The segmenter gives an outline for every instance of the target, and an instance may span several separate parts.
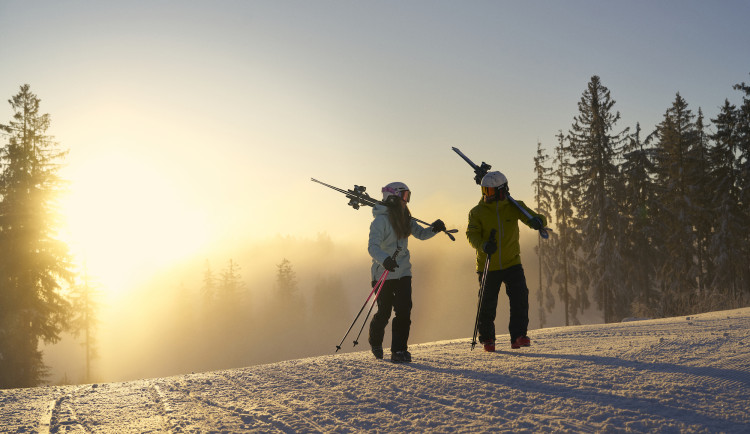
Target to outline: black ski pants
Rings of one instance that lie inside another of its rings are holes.
[[[509,298],[510,312],[509,330],[511,343],[515,341],[518,337],[526,335],[529,321],[528,314],[529,307],[528,300],[528,289],[522,265],[518,264],[505,269],[488,272],[479,315],[479,323],[478,328],[480,342],[494,341],[496,335],[494,322],[496,315],[499,292],[502,283],[506,284],[506,293]],[[481,286],[482,273],[478,273]]]
[[[382,347],[385,332],[385,328],[389,321],[392,310],[395,314],[392,326],[392,333],[391,352],[406,351],[410,328],[410,316],[412,305],[412,296],[411,276],[405,276],[399,279],[386,280],[377,300],[377,310],[370,324],[368,341],[372,347]],[[378,282],[372,281],[373,286]]]

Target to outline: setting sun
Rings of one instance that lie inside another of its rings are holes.
[[[70,191],[62,202],[61,211],[67,224],[66,240],[80,265],[85,263],[88,270],[102,285],[104,290],[115,293],[124,290],[146,272],[163,267],[197,251],[208,239],[208,225],[203,211],[191,206],[189,186],[178,185],[151,163],[118,150],[93,156],[75,166],[67,168],[66,178],[70,183]]]

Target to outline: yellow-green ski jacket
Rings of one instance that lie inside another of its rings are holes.
[[[518,220],[530,227],[524,214],[508,200],[497,201],[488,203],[481,200],[469,213],[466,235],[471,246],[477,250],[476,258],[478,271],[483,272],[486,259],[486,255],[482,249],[483,243],[489,240],[489,235],[492,229],[496,230],[495,240],[499,250],[491,256],[489,271],[505,269],[515,265],[521,264]],[[546,217],[530,209],[521,201],[517,201],[530,215],[540,217],[544,226],[548,225]]]

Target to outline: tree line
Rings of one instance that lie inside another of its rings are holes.
[[[554,216],[555,233],[538,248],[544,279],[537,294],[541,318],[555,306],[555,291],[565,311],[565,324],[577,324],[581,314],[595,303],[602,312],[605,322],[619,321],[627,317],[664,317],[745,306],[750,302],[750,138],[750,87],[743,82],[732,87],[743,95],[739,107],[726,99],[715,118],[706,121],[700,107],[695,114],[679,92],[653,131],[644,133],[639,126],[618,130],[619,112],[614,109],[615,101],[598,76],[592,76],[578,104],[578,111],[567,133],[559,132],[556,145],[548,152],[539,142],[535,159],[535,197],[541,211]]]

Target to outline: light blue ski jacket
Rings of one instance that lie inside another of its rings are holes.
[[[374,219],[370,226],[368,248],[368,252],[372,258],[371,276],[373,281],[377,281],[385,270],[382,264],[386,258],[393,255],[397,248],[401,249],[396,259],[398,266],[393,272],[389,272],[387,279],[389,280],[411,275],[410,253],[408,249],[408,238],[398,239],[388,217],[387,207],[382,205],[374,205],[373,210]],[[431,228],[424,228],[411,219],[411,232],[414,237],[421,240],[432,238],[435,234]]]

